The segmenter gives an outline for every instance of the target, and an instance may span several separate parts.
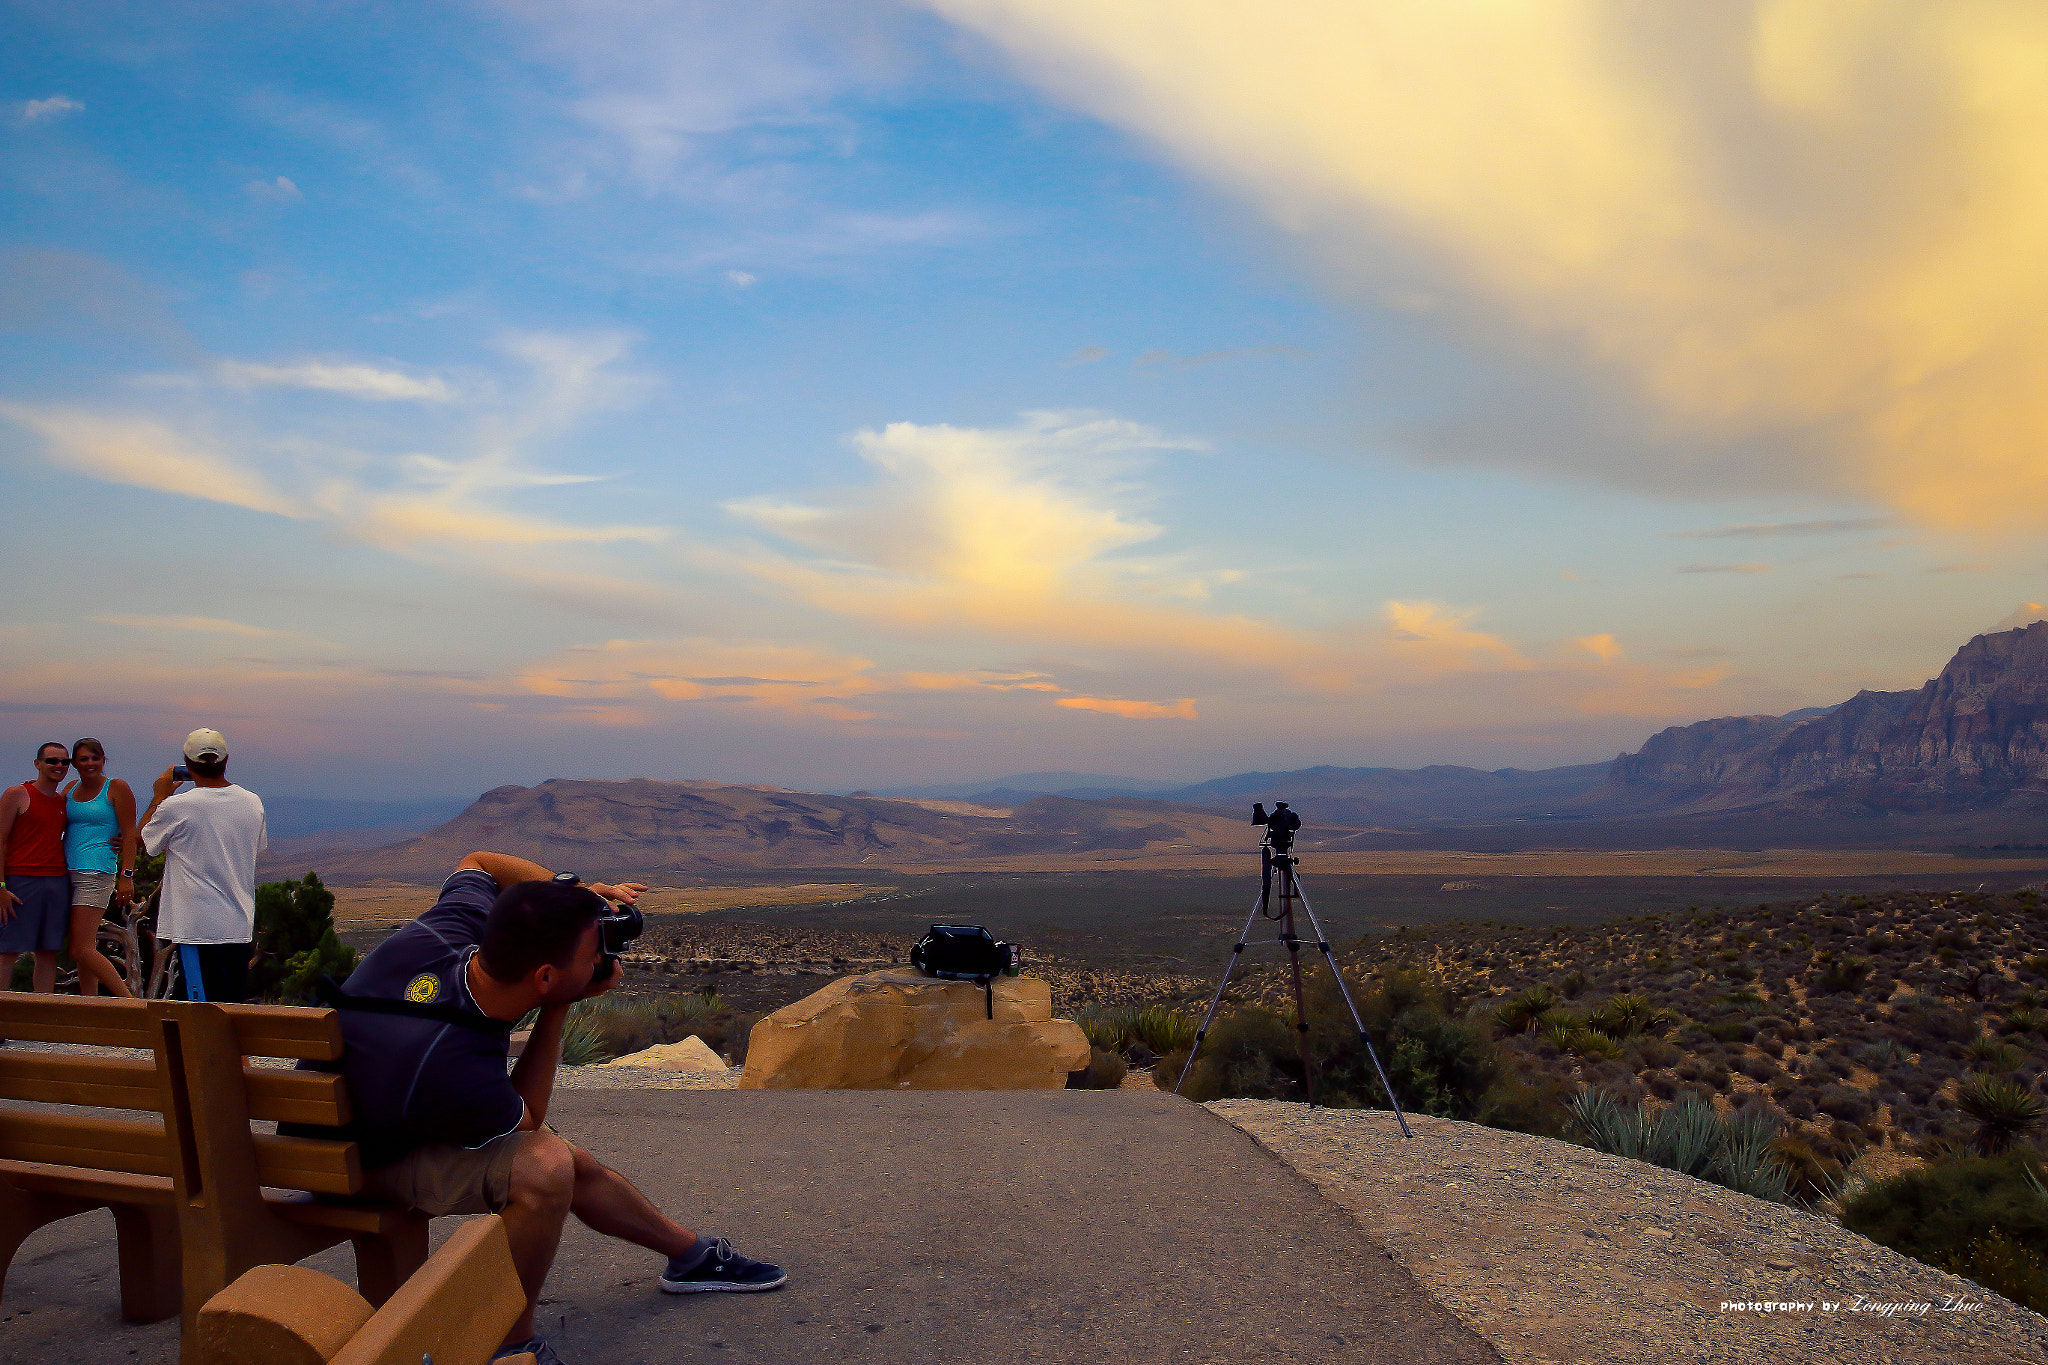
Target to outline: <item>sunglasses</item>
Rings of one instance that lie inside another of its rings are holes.
[[[67,766],[73,761],[68,757],[66,758],[41,758],[38,762],[60,767]]]

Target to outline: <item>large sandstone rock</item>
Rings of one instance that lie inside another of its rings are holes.
[[[695,1034],[675,1043],[655,1045],[639,1052],[618,1058],[602,1065],[613,1067],[637,1067],[676,1071],[711,1073],[728,1071],[727,1063]]]
[[[1050,984],[1035,978],[998,978],[993,986],[993,1019],[982,987],[926,977],[906,967],[843,978],[761,1020],[751,1031],[741,1088],[964,1089],[1062,1088],[1069,1072],[1088,1065],[1090,1046],[1077,1024],[1051,1018]]]

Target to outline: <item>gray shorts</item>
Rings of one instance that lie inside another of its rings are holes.
[[[117,873],[79,870],[70,871],[71,889],[71,903],[75,906],[89,906],[103,911],[111,905],[117,882]]]
[[[11,875],[6,878],[7,887],[19,900],[12,917],[0,929],[0,953],[61,949],[66,945],[71,907],[71,880],[69,876],[31,876]]]

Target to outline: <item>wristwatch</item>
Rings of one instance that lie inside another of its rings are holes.
[[[556,884],[566,886],[575,886],[583,884],[579,875],[572,872],[562,871],[554,874],[551,880]]]

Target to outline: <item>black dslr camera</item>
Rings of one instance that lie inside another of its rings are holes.
[[[1266,827],[1268,842],[1275,853],[1284,854],[1288,852],[1302,823],[1301,818],[1291,810],[1287,802],[1275,802],[1273,811],[1268,813],[1262,803],[1253,803],[1252,823]]]
[[[600,934],[601,959],[593,970],[592,985],[608,980],[619,970],[620,957],[644,931],[644,916],[637,906],[614,904],[599,897],[605,911],[596,920]],[[581,879],[575,873],[564,872],[555,874],[553,881],[561,885],[581,885]]]

